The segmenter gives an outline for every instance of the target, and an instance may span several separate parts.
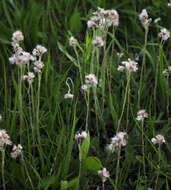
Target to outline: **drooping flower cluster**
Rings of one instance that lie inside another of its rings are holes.
[[[155,145],[156,144],[160,144],[160,145],[164,143],[165,143],[165,140],[164,136],[159,134],[160,135],[158,135],[154,138],[151,139],[152,143]]]
[[[107,150],[112,151],[110,152],[115,152],[113,151],[117,148],[121,148],[122,146],[126,146],[127,142],[127,139],[126,141],[125,136],[128,135],[124,132],[119,132],[112,138],[111,139],[111,143],[107,146]]]
[[[87,132],[85,131],[80,132],[82,133],[77,132],[75,135],[75,140],[84,139],[87,137]]]
[[[144,28],[150,24],[152,20],[151,17],[150,19],[146,10],[147,9],[143,9],[139,16],[139,19]]]
[[[19,143],[18,146],[14,145],[11,153],[11,157],[15,159],[22,154],[22,150],[23,148]]]
[[[68,87],[68,92],[64,95],[64,99],[73,99],[74,96],[75,95],[71,94],[71,90],[70,86],[68,82],[69,79],[72,84],[74,89],[74,84],[71,78],[69,76],[66,80],[66,84]]]
[[[118,26],[119,24],[119,16],[117,11],[113,9],[111,10],[105,10],[102,8],[98,7],[98,10],[93,13],[93,15],[87,23],[88,27],[91,28],[101,28],[101,29],[105,27],[109,27],[113,25],[114,26]]]
[[[104,42],[100,36],[96,36],[96,39],[92,41],[93,45],[97,47],[101,47],[104,46]]]
[[[0,151],[1,149],[4,145],[12,145],[12,141],[11,141],[9,136],[6,131],[7,130],[2,129],[1,131],[0,129]]]
[[[110,175],[106,168],[101,169],[103,170],[98,170],[98,174],[101,178],[103,182],[104,183],[107,179],[108,177],[109,179]]]
[[[171,66],[168,67],[168,68],[163,71],[163,75],[166,77],[169,77],[169,72],[171,72]]]
[[[124,61],[121,63],[125,66],[121,66],[119,65],[117,70],[120,71],[122,71],[126,69],[127,70],[136,72],[138,70],[137,65],[138,63],[134,61],[129,58],[128,57],[128,61]]]
[[[167,41],[170,37],[170,33],[166,28],[163,28],[159,31],[161,32],[157,35],[164,41]]]
[[[143,118],[148,118],[148,113],[143,109],[144,110],[140,110],[138,111],[136,120],[141,121],[145,119]]]

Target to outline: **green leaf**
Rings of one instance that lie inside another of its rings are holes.
[[[94,157],[92,155],[91,157],[87,157],[84,162],[83,164],[83,168],[86,170],[92,171],[92,172],[97,174],[97,171],[101,169],[102,167],[101,161],[100,161],[98,157]]]
[[[68,181],[61,181],[61,185],[60,190],[67,190],[68,186]]]
[[[86,159],[89,149],[90,143],[90,136],[88,132],[87,138],[84,139],[80,148],[80,157],[82,160]]]
[[[80,14],[77,7],[76,7],[73,14],[70,19],[70,28],[72,32],[73,33],[79,32],[78,33],[81,31],[81,19]]]

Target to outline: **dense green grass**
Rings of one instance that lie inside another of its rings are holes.
[[[2,119],[0,123],[0,129],[5,129],[10,136],[13,143],[18,145],[20,138],[19,132],[20,124],[18,78],[18,67],[9,63],[8,59],[13,53],[11,42],[12,33],[18,30],[22,31],[25,38],[21,45],[25,50],[31,52],[38,43],[49,49],[43,59],[45,65],[43,69],[41,85],[39,122],[34,125],[40,131],[40,140],[36,132],[34,141],[30,125],[28,106],[27,83],[23,81],[23,126],[22,141],[24,161],[19,158],[15,160],[10,157],[11,147],[6,147],[5,162],[5,177],[6,189],[32,189],[28,176],[28,172],[32,181],[34,189],[52,189],[56,190],[77,189],[80,163],[78,146],[74,138],[76,131],[85,130],[87,110],[84,94],[80,89],[81,83],[77,57],[73,48],[69,46],[69,39],[72,35],[77,38],[80,47],[77,46],[83,79],[90,72],[89,68],[92,62],[96,66],[99,61],[99,76],[102,80],[101,87],[90,91],[88,130],[91,138],[84,141],[82,147],[82,154],[84,158],[82,162],[79,189],[84,190],[101,188],[101,180],[96,171],[105,167],[110,173],[110,179],[105,182],[105,190],[116,189],[115,182],[117,159],[117,152],[110,154],[105,150],[106,145],[110,143],[110,138],[115,135],[122,110],[127,82],[126,72],[117,72],[118,65],[129,58],[135,60],[135,54],[141,52],[144,46],[144,30],[140,23],[138,16],[142,9],[146,8],[151,18],[161,17],[161,21],[157,24],[150,25],[145,55],[146,59],[142,82],[140,105],[138,105],[138,94],[143,56],[140,56],[138,63],[138,71],[131,74],[130,85],[130,104],[127,99],[119,130],[128,132],[128,144],[121,152],[119,176],[117,186],[117,190],[131,189],[144,190],[150,187],[154,189],[158,173],[159,174],[157,190],[170,189],[171,173],[171,107],[167,110],[168,102],[171,102],[170,77],[168,80],[162,75],[162,71],[170,66],[171,50],[170,39],[166,42],[161,50],[159,60],[159,42],[158,33],[161,27],[165,27],[171,32],[171,8],[167,6],[168,1],[160,0],[116,0],[111,2],[106,0],[83,1],[69,0],[24,1],[0,0],[0,46],[1,50],[0,57],[0,103]],[[101,47],[93,57],[93,48],[92,41],[94,37],[92,31],[88,29],[86,24],[92,13],[98,6],[108,9],[116,9],[120,16],[120,23],[114,36],[110,28],[107,37],[107,45],[104,53]],[[144,158],[142,152],[142,132],[141,123],[136,121],[138,109],[146,109],[150,117],[145,120],[143,137],[145,142],[144,151]],[[152,144],[151,138],[161,133],[166,139],[166,144],[162,145],[161,150],[160,171],[158,167],[158,158],[159,154],[158,147]],[[66,83],[67,76],[73,79],[74,85],[72,92],[75,96],[72,101],[63,99],[68,90]],[[38,82],[37,76],[34,82],[34,93],[36,93]],[[143,173],[143,158],[146,165],[146,179]],[[124,53],[123,59],[118,60],[117,52]],[[154,95],[156,81],[157,79],[156,101]],[[0,189],[3,189],[1,177]],[[157,64],[158,62],[158,72],[156,77]],[[0,164],[2,158],[0,151]],[[114,43],[114,51],[111,50]]]

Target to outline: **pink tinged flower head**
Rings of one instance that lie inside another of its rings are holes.
[[[14,145],[11,153],[11,157],[15,159],[22,154],[22,150],[23,148],[19,143],[18,146]]]
[[[151,23],[152,19],[150,18],[149,17],[147,12],[146,9],[143,9],[139,16],[139,19],[141,23],[143,26],[144,27],[145,27]]]
[[[154,145],[157,144],[162,144],[166,142],[164,136],[159,134],[160,135],[158,135],[154,138],[151,139],[151,140]]]
[[[34,48],[32,54],[35,56],[40,56],[47,52],[47,50],[44,46],[40,45],[37,45],[35,49]]]
[[[170,37],[170,33],[166,28],[163,28],[159,31],[161,32],[157,35],[164,41],[167,41]]]
[[[12,143],[8,134],[7,133],[3,128],[1,131],[0,129],[0,147],[6,145],[12,145]]]
[[[125,69],[129,70],[130,71],[136,72],[138,69],[137,65],[138,63],[134,61],[129,58],[128,57],[128,61],[123,61],[122,64],[124,65]]]
[[[92,41],[94,42],[92,42],[94,46],[99,47],[100,47],[104,46],[104,42],[100,36],[96,36],[95,40]]]
[[[108,177],[109,179],[110,175],[106,168],[101,169],[103,170],[98,170],[98,174],[101,178],[104,183],[107,179]]]
[[[87,138],[87,132],[85,131],[80,132],[82,133],[77,132],[75,135],[75,140],[83,139]]]
[[[126,141],[125,136],[128,135],[124,132],[119,132],[112,138],[111,139],[111,146],[110,144],[108,148],[111,148],[113,150],[116,148],[120,148],[122,146],[126,146],[127,142],[127,139]]]
[[[17,30],[19,31],[14,32],[12,36],[12,41],[15,42],[23,41],[24,39],[24,37],[21,31]]]

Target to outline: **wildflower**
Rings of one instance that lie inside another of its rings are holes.
[[[136,72],[138,70],[137,65],[138,63],[134,61],[129,58],[128,61],[123,61],[122,63],[124,66],[126,70],[127,68],[127,70]],[[121,68],[123,71],[123,67],[119,67],[118,69],[120,70]]]
[[[167,69],[165,69],[162,73],[165,77],[169,77],[169,74]]]
[[[143,9],[139,16],[139,18],[141,22],[141,23],[143,26],[144,27],[148,26],[151,22],[153,20],[150,18],[148,18],[148,14],[146,10],[147,9]]]
[[[98,170],[98,174],[101,178],[103,182],[104,183],[107,179],[108,177],[109,179],[110,175],[108,171],[107,172],[106,168],[103,168],[103,170]]]
[[[111,139],[111,143],[107,146],[107,150],[112,151],[110,152],[114,152],[115,148],[121,148],[121,146],[126,146],[127,142],[127,140],[125,138],[126,133],[124,132],[119,132],[112,138]]]
[[[47,52],[47,49],[41,45],[37,45],[35,49],[34,48],[32,54],[35,56],[40,56]]]
[[[19,143],[18,146],[14,145],[11,153],[11,157],[15,159],[22,154],[22,150],[23,148]]]
[[[12,41],[15,42],[23,41],[24,39],[24,37],[21,31],[17,31],[13,33],[12,37]]]
[[[39,74],[44,66],[43,62],[39,61],[35,61],[34,64],[35,65],[34,70],[35,72],[39,72]]]
[[[121,53],[117,52],[117,56],[120,58],[124,57],[123,56],[123,53]]]
[[[2,115],[0,113],[0,122],[2,119]]]
[[[7,133],[3,128],[1,131],[0,129],[0,147],[1,147],[5,145],[11,145],[12,143],[8,134]]]
[[[170,37],[170,33],[166,28],[162,28],[159,34],[158,35],[163,41],[167,41]]]
[[[118,26],[119,24],[119,16],[117,11],[115,10],[111,10],[109,16],[110,20],[113,25],[114,26]]]
[[[71,38],[70,36],[69,42],[70,46],[76,46],[77,40],[72,36]]]
[[[96,76],[94,74],[90,74],[85,76],[85,81],[86,85],[91,85],[89,86],[97,87],[98,82]]]
[[[24,75],[23,78],[23,80],[27,80],[30,84],[32,83],[35,77],[34,73],[32,72],[28,72],[28,75]]]
[[[144,110],[140,110],[138,111],[136,120],[141,121],[145,119],[143,118],[148,118],[148,113],[143,109]]]
[[[104,42],[100,36],[96,36],[96,39],[92,41],[94,42],[92,42],[94,46],[98,47],[102,47],[104,44]]]
[[[68,93],[64,95],[64,99],[73,99],[74,95],[70,93]]]
[[[168,7],[171,7],[171,3],[168,3]]]
[[[82,91],[83,90],[85,90],[89,89],[90,86],[85,84],[81,86]]]
[[[120,71],[122,71],[126,68],[123,66],[118,66],[117,70]]]
[[[82,131],[80,134],[78,131],[75,135],[75,140],[81,139],[85,139],[87,136],[87,132],[86,131]]]
[[[159,134],[160,135],[158,135],[154,138],[151,139],[151,140],[154,145],[157,144],[161,144],[165,143],[165,139],[164,136],[163,136]]]
[[[154,23],[157,23],[162,20],[161,19],[160,16],[158,19],[157,17],[154,21]]]

